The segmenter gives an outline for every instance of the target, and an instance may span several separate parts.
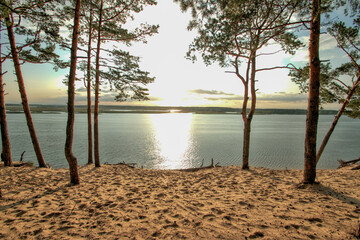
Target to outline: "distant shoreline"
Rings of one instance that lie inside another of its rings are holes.
[[[241,108],[211,107],[192,107],[150,106],[122,106],[104,105],[100,105],[100,113],[145,113],[149,114],[162,113],[184,113],[207,114],[241,114]],[[32,104],[30,107],[32,113],[54,114],[59,113],[66,113],[67,109],[66,105],[51,105]],[[285,115],[306,115],[306,109],[257,109],[255,114],[260,115],[282,114]],[[6,107],[7,113],[13,114],[14,113],[23,113],[22,106],[21,104],[7,104]],[[75,106],[75,113],[87,113],[87,106],[83,105],[79,105]],[[335,110],[320,110],[320,114],[325,115],[334,115],[338,112]]]

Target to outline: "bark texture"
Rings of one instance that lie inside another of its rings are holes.
[[[95,90],[95,96],[94,117],[94,151],[95,163],[95,167],[100,167],[99,144],[99,132],[98,125],[99,103],[99,96],[100,74],[100,61],[101,33],[103,10],[103,0],[101,0],[99,14],[99,20],[97,41],[96,62],[96,69]]]
[[[3,80],[2,61],[1,54],[1,50],[2,46],[0,41],[0,123],[1,131],[2,147],[1,160],[4,161],[4,166],[13,166],[11,151],[11,147],[10,140],[8,133],[7,119],[6,115],[5,98],[5,93]],[[1,27],[1,22],[0,24],[0,29]],[[1,34],[0,36],[0,40],[1,40]]]
[[[90,9],[89,33],[88,46],[88,56],[87,67],[87,108],[88,128],[88,164],[92,164],[93,162],[93,155],[92,132],[92,128],[91,101],[91,53],[92,33],[92,9]]]
[[[80,180],[78,172],[77,159],[74,155],[72,151],[73,135],[73,131],[75,115],[75,103],[74,105],[75,97],[75,78],[76,74],[77,54],[78,37],[79,33],[80,13],[81,0],[75,0],[76,2],[73,31],[71,53],[71,61],[69,77],[68,90],[68,117],[66,129],[65,155],[69,165],[70,175],[70,182],[75,185],[79,184]]]
[[[22,102],[22,104],[26,119],[28,127],[32,142],[39,166],[40,167],[47,167],[46,163],[45,163],[37,137],[30,110],[25,89],[24,79],[23,78],[20,63],[16,46],[15,37],[13,29],[13,25],[12,16],[10,15],[6,17],[8,35],[11,51],[13,61],[16,75]]]
[[[308,104],[306,120],[305,148],[304,161],[304,170],[303,183],[307,183],[311,184],[315,182],[316,174],[316,149],[317,131],[319,111],[319,100],[320,78],[320,69],[319,48],[320,26],[320,16],[321,0],[312,0],[312,8],[310,29],[309,52],[310,75],[309,84],[309,89]]]
[[[256,107],[256,92],[255,85],[256,63],[256,59],[255,61],[256,52],[253,52],[249,60],[249,64],[247,70],[247,75],[246,80],[244,86],[245,87],[244,94],[244,99],[242,111],[244,125],[243,138],[243,160],[242,169],[249,169],[249,162],[250,144],[251,128],[251,124]],[[251,104],[249,112],[247,114],[247,106],[249,90],[249,72],[250,74],[250,84]]]

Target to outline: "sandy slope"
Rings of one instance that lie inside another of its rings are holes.
[[[360,212],[360,171],[352,171],[348,169],[318,171],[318,179],[322,184],[300,188],[295,185],[300,182],[302,173],[298,170],[272,170],[260,168],[253,168],[248,171],[243,171],[238,167],[225,167],[203,170],[191,173],[187,172],[132,169],[126,166],[115,166],[105,165],[98,169],[91,166],[80,167],[81,186],[68,186],[68,169],[41,169],[26,167],[0,169],[0,185],[4,197],[0,202],[0,238],[11,239],[198,239],[354,239],[353,234],[358,223]]]

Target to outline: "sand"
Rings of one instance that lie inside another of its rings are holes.
[[[302,170],[273,170],[261,168],[252,168],[246,172],[237,166],[212,168],[194,172],[137,169],[116,165],[104,165],[96,169],[92,166],[80,167],[81,184],[77,186],[69,185],[68,169],[41,169],[32,167],[0,168],[0,186],[4,197],[0,201],[0,238],[7,239],[355,239],[354,233],[358,225],[360,210],[360,171],[353,171],[348,168],[336,170],[318,170],[318,185],[300,187],[296,185],[302,180]]]

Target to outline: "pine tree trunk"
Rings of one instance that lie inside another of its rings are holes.
[[[243,139],[243,158],[242,169],[249,169],[249,157],[250,143],[251,123],[251,119],[250,121],[246,120],[248,121],[244,122]]]
[[[18,55],[16,46],[15,37],[13,30],[13,24],[10,14],[6,19],[8,36],[11,50],[14,66],[19,88],[19,91],[21,96],[22,104],[26,119],[33,146],[38,160],[39,167],[47,167],[42,154],[38,140],[36,134],[29,106],[25,89],[25,86],[22,74]]]
[[[325,136],[319,149],[316,156],[316,162],[317,164],[319,160],[330,138],[336,126],[339,119],[342,115],[346,107],[354,93],[360,81],[360,75],[350,91],[349,92],[346,98],[338,112],[334,118],[334,119],[326,135]]]
[[[255,82],[256,64],[255,55],[256,57],[256,52],[251,53],[250,61],[251,65],[250,76],[250,83],[251,101],[251,105],[249,113],[247,115],[243,116],[244,125],[243,142],[243,162],[242,169],[249,169],[249,164],[250,144],[251,124],[253,116],[255,112],[256,104],[256,95]],[[245,103],[245,97],[248,98],[248,86],[246,85],[245,87],[245,91],[244,102],[247,106],[247,99]],[[246,114],[246,106],[243,105],[243,107],[242,112]]]
[[[2,46],[0,41],[0,123],[1,131],[2,147],[1,160],[4,161],[4,166],[13,166],[11,151],[11,147],[10,140],[8,133],[7,119],[6,115],[5,98],[3,78],[2,63],[1,52]],[[0,24],[0,29],[1,27],[1,22]],[[0,36],[0,40],[1,40],[1,34]]]
[[[309,53],[310,74],[309,85],[309,89],[308,104],[306,122],[305,146],[304,163],[304,170],[303,183],[310,184],[315,183],[316,173],[316,147],[317,131],[319,111],[319,99],[320,77],[320,69],[319,48],[320,26],[320,14],[321,0],[312,0],[312,12],[310,30]]]
[[[96,64],[95,95],[94,118],[94,145],[95,163],[95,167],[100,167],[99,146],[99,134],[98,123],[99,103],[99,95],[100,75],[100,56],[101,36],[102,15],[103,13],[103,0],[101,0],[99,14],[99,20],[97,45],[96,60]]]
[[[88,51],[87,73],[87,108],[88,128],[88,164],[92,164],[93,162],[93,158],[92,151],[93,153],[92,136],[92,121],[91,116],[92,118],[91,111],[91,53],[92,33],[92,9],[90,9],[90,15],[89,30]]]
[[[242,108],[242,118],[244,126],[243,133],[243,148],[242,165],[242,169],[248,169],[249,167],[249,150],[250,132],[250,128],[248,127],[247,120],[247,112],[248,92],[248,81],[244,81],[244,98]]]
[[[78,172],[77,159],[74,155],[72,151],[73,135],[73,131],[75,116],[75,79],[76,75],[77,53],[78,37],[79,33],[80,17],[80,12],[81,0],[76,0],[76,4],[75,11],[73,32],[71,52],[71,61],[69,77],[68,88],[68,117],[66,129],[65,155],[69,165],[70,175],[70,182],[76,185],[80,183],[80,180]]]

